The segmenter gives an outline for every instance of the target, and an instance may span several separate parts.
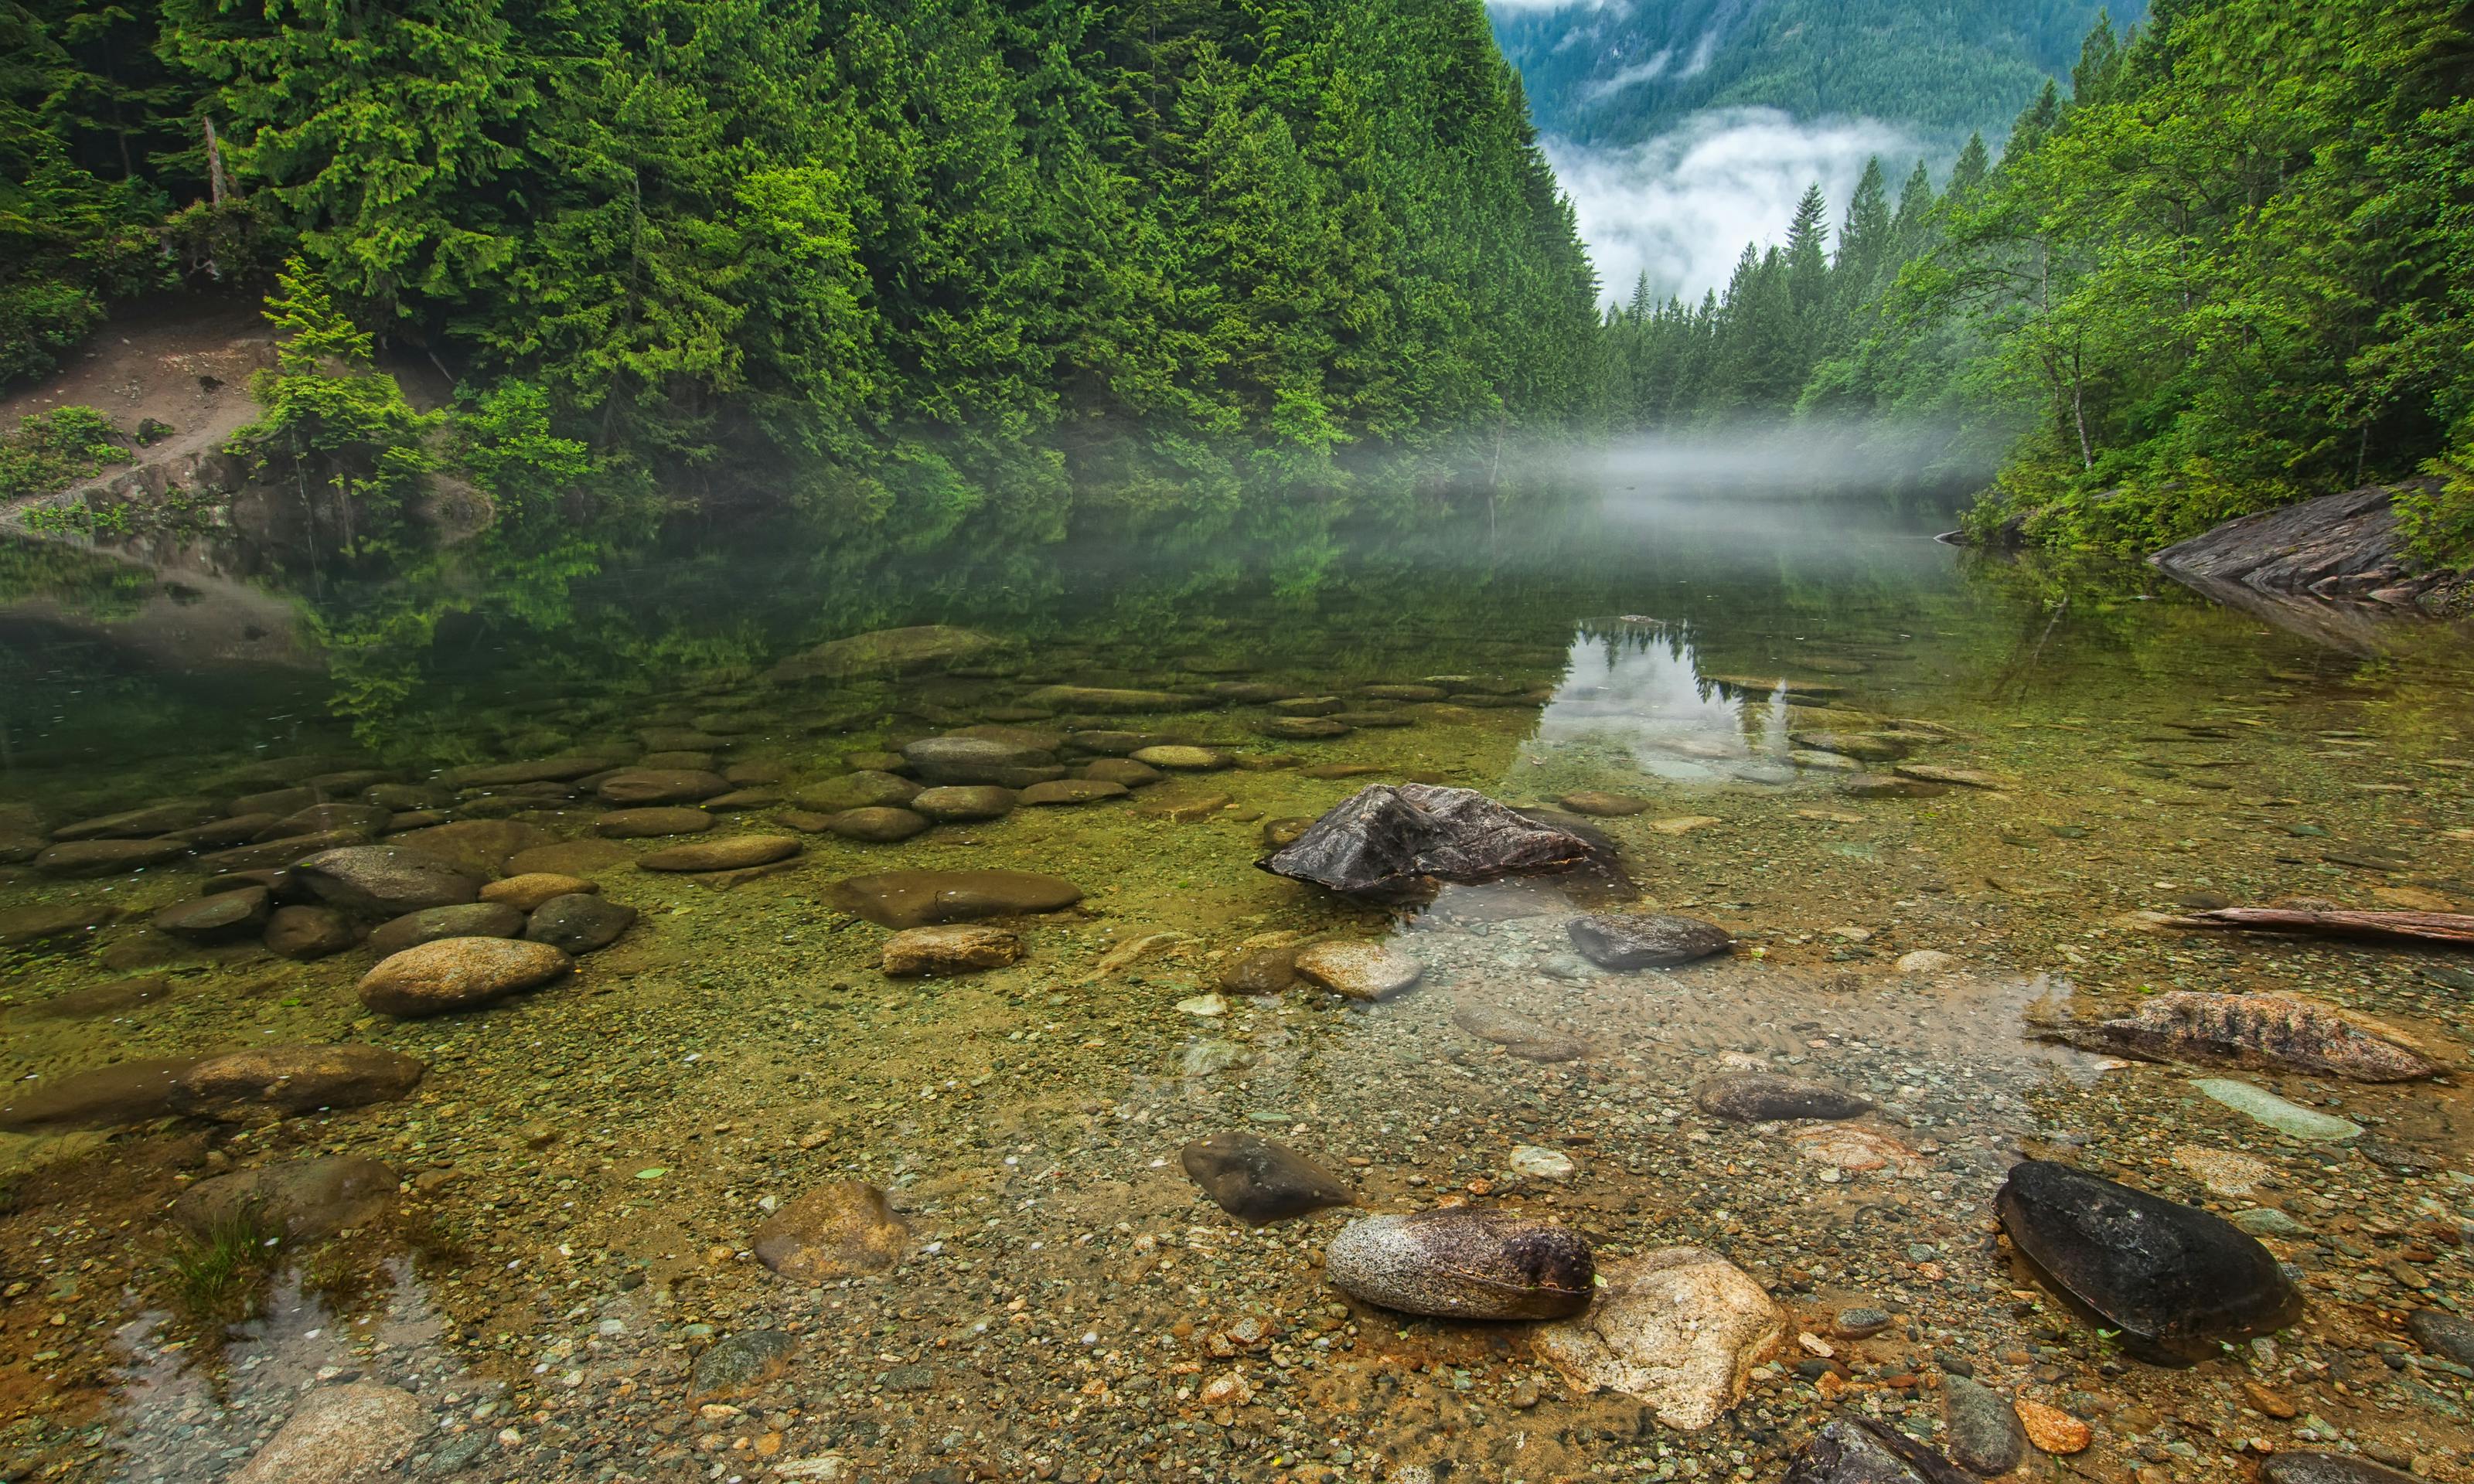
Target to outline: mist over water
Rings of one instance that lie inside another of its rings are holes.
[[[1656,296],[1697,299],[1707,290],[1723,289],[1742,250],[1750,242],[1781,242],[1802,192],[1818,180],[1831,204],[1833,227],[1869,158],[1879,155],[1894,182],[1929,148],[1927,142],[1891,123],[1864,118],[1801,122],[1774,108],[1714,109],[1696,115],[1682,128],[1637,145],[1600,148],[1551,137],[1541,143],[1567,194],[1608,299],[1621,303],[1644,272]]]
[[[1605,489],[1610,505],[1650,507],[1670,499],[1722,495],[1733,501],[1822,500],[1913,495],[1928,504],[1958,497],[1989,477],[1993,468],[1982,444],[1963,444],[1953,428],[1925,421],[1815,419],[1786,425],[1747,421],[1692,430],[1640,434],[1573,455],[1572,472]]]

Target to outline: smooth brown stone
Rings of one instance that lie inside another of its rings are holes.
[[[734,870],[767,865],[798,854],[802,846],[794,837],[776,835],[733,835],[673,847],[640,857],[638,865],[641,870],[659,872],[699,872]]]
[[[885,806],[845,810],[830,817],[826,826],[828,831],[839,837],[864,843],[892,844],[913,837],[931,826],[930,819],[908,808]]]
[[[728,792],[731,785],[719,775],[704,770],[681,769],[630,769],[621,770],[603,778],[594,791],[602,801],[617,807],[691,803]]]
[[[717,823],[714,816],[701,809],[686,807],[647,807],[615,811],[597,816],[594,823],[596,833],[608,839],[654,838],[663,836],[702,833],[713,829]]]
[[[382,958],[435,940],[465,937],[510,938],[522,934],[525,914],[505,903],[476,902],[423,910],[399,917],[371,931],[364,945]]]
[[[574,963],[567,953],[549,945],[519,940],[492,938],[441,939],[396,954],[376,965],[361,981],[358,991],[362,1004],[376,1012],[405,1017],[424,1017],[482,1006],[512,993],[536,988],[570,972]]]
[[[831,1181],[793,1199],[756,1231],[752,1246],[757,1258],[775,1273],[796,1281],[813,1284],[882,1271],[899,1262],[910,1239],[908,1225],[892,1211],[882,1190],[859,1181]]]
[[[1024,946],[1018,935],[1005,929],[974,924],[947,924],[906,929],[887,940],[883,948],[882,972],[894,977],[939,975],[982,971],[1011,965],[1024,957]]]
[[[11,1083],[7,1100],[0,1103],[0,1130],[22,1133],[42,1133],[117,1127],[171,1115],[174,1087],[178,1078],[199,1063],[197,1056],[130,1061],[65,1074]]]
[[[97,838],[54,845],[40,852],[33,861],[36,871],[55,877],[86,878],[128,874],[176,861],[188,854],[190,847],[181,840]]]
[[[482,901],[507,905],[521,913],[530,913],[551,899],[562,896],[598,893],[600,889],[596,883],[577,876],[552,872],[535,872],[516,874],[485,885],[480,894]]]
[[[170,1102],[178,1113],[228,1121],[307,1113],[328,1108],[351,1108],[404,1098],[419,1082],[427,1068],[421,1061],[385,1048],[357,1044],[295,1045],[252,1047],[202,1060],[176,1078]]]
[[[348,949],[359,942],[359,933],[350,919],[333,908],[303,905],[288,905],[277,908],[270,916],[262,941],[267,949],[283,957],[305,962]]]
[[[1082,892],[1072,884],[1054,877],[1011,871],[902,871],[846,878],[832,887],[833,903],[883,927],[903,928],[1019,914],[1055,912],[1082,900]]]

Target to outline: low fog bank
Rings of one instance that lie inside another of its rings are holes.
[[[1670,496],[1758,498],[1804,498],[1833,495],[1888,497],[1928,503],[1957,502],[1980,488],[1994,470],[1993,450],[1974,447],[1949,427],[1920,423],[1810,421],[1788,424],[1765,423],[1634,435],[1572,456],[1572,469],[1607,487],[1614,503]]]
[[[1591,251],[1607,297],[1619,304],[1630,298],[1637,276],[1646,271],[1655,295],[1697,299],[1706,290],[1723,289],[1747,242],[1782,242],[1801,195],[1817,180],[1831,203],[1833,230],[1869,157],[1880,156],[1894,189],[1919,156],[1935,152],[1927,142],[1894,125],[1866,118],[1802,123],[1778,108],[1710,109],[1674,132],[1637,145],[1602,149],[1553,138],[1540,141],[1563,185],[1573,200],[1580,232]]]

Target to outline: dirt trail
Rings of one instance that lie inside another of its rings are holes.
[[[247,390],[252,371],[273,363],[273,339],[257,308],[245,302],[179,300],[126,307],[51,377],[0,397],[0,428],[13,429],[24,417],[69,405],[93,406],[132,431],[148,417],[172,426],[173,434],[141,450],[134,466],[112,466],[79,489],[117,481],[137,469],[161,468],[169,483],[185,483],[179,475],[199,458],[213,453],[256,412]]]

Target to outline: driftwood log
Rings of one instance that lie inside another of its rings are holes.
[[[2171,920],[2169,926],[2195,929],[2230,929],[2322,936],[2383,939],[2447,946],[2474,948],[2474,915],[2412,911],[2315,910],[2269,907],[2231,907],[2195,913]]]

